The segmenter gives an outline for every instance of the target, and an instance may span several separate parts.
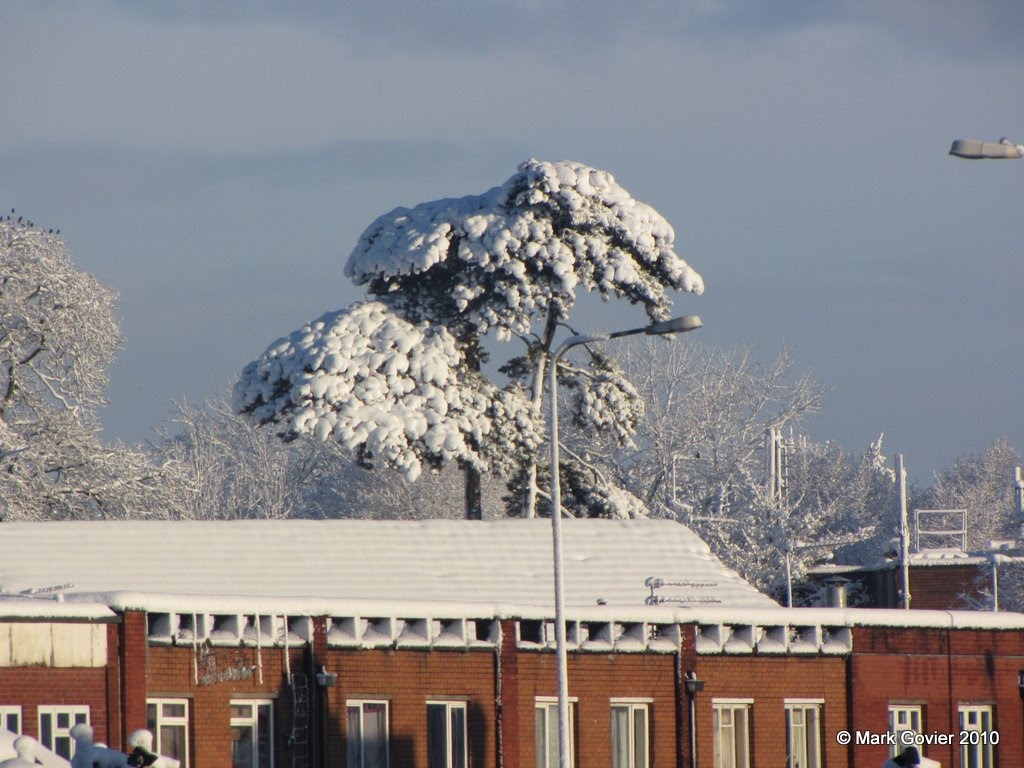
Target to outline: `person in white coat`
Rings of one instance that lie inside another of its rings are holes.
[[[175,759],[153,753],[153,733],[146,729],[138,729],[128,735],[128,746],[132,751],[128,756],[128,766],[139,766],[157,768],[180,768],[180,762]]]
[[[14,740],[13,745],[17,756],[0,762],[0,768],[37,768],[35,757],[37,742],[32,737],[25,735],[21,735]]]

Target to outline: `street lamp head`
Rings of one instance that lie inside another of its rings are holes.
[[[1004,137],[998,142],[989,142],[966,139],[958,139],[953,142],[949,151],[950,155],[966,159],[1018,159],[1024,156],[1024,145],[1015,145]]]
[[[698,315],[687,315],[652,324],[644,329],[645,335],[661,335],[672,334],[691,331],[702,327],[702,321]]]

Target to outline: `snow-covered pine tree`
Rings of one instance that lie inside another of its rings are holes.
[[[374,302],[331,314],[273,346],[244,371],[235,391],[235,407],[261,423],[276,422],[284,436],[311,434],[352,446],[368,461],[382,460],[414,477],[424,463],[434,466],[453,459],[474,473],[488,469],[513,470],[520,481],[514,512],[532,516],[538,503],[537,450],[543,435],[544,374],[558,329],[568,322],[579,289],[640,305],[652,321],[666,319],[670,305],[669,289],[701,293],[703,281],[674,251],[674,230],[653,208],[632,198],[608,173],[576,163],[529,160],[503,185],[482,194],[396,209],[378,218],[362,235],[344,269],[357,285],[364,285]],[[636,405],[614,412],[631,391],[618,370],[597,358],[594,365],[565,366],[566,382],[577,394],[573,419],[579,424],[627,435]],[[500,385],[488,380],[482,369],[491,346],[515,340],[521,345],[500,369],[510,380]],[[422,368],[404,369],[408,356],[399,340],[414,335],[437,356],[427,376]],[[467,516],[479,516],[479,503],[471,484],[467,499]],[[411,417],[426,401],[436,405],[425,420]],[[371,339],[368,346],[352,340],[358,335]],[[379,383],[372,389],[362,384],[365,377]]]

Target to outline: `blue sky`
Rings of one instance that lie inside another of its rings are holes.
[[[1024,37],[1014,3],[932,0],[769,3],[765,0],[616,3],[571,1],[394,3],[274,2],[62,2],[15,0],[4,3],[4,108],[0,128],[0,209],[14,207],[45,228],[61,228],[77,263],[117,291],[125,345],[112,372],[104,434],[129,442],[148,439],[175,399],[200,400],[227,384],[272,341],[322,313],[362,297],[341,270],[360,233],[376,216],[398,205],[480,192],[505,180],[525,158],[577,160],[610,171],[636,197],[656,207],[676,227],[678,251],[706,280],[704,297],[679,296],[677,309],[703,315],[702,342],[726,346],[751,343],[766,358],[788,343],[804,367],[833,388],[810,433],[858,452],[880,433],[922,481],[959,454],[981,452],[1000,436],[1024,444],[1021,220],[1024,162],[965,162],[945,154],[954,137],[1024,140]],[[643,321],[635,308],[617,307],[576,318],[580,331],[626,327]]]

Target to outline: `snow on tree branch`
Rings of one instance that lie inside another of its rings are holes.
[[[452,459],[466,467],[466,516],[478,516],[480,470],[508,471],[522,491],[516,512],[533,517],[537,495],[537,449],[542,443],[545,376],[556,335],[571,313],[579,289],[640,305],[652,320],[666,319],[671,305],[669,290],[703,292],[702,278],[674,252],[674,230],[653,208],[632,198],[608,173],[577,163],[529,160],[502,185],[481,194],[397,208],[374,221],[363,234],[346,263],[345,273],[378,303],[331,315],[277,344],[245,371],[236,391],[236,406],[260,423],[279,422],[286,437],[307,433],[336,440],[416,477],[424,461],[435,467]],[[642,412],[636,393],[617,369],[591,361],[588,367],[561,370],[574,394],[574,421],[582,427],[603,430],[627,444]],[[492,351],[487,336],[495,340],[523,342],[526,354],[497,368],[510,377],[502,387],[489,382],[481,366]],[[364,347],[326,350],[354,314],[366,315],[370,306],[378,319],[358,332],[368,340]],[[416,354],[435,354],[441,381],[424,378],[403,349],[387,338],[392,332],[400,338],[417,333]]]
[[[0,412],[5,420],[32,419],[42,413],[103,404],[107,378],[106,372],[122,340],[113,312],[115,294],[89,274],[74,269],[63,240],[59,236],[10,221],[0,221],[0,335]]]
[[[411,481],[420,474],[424,462],[432,466],[454,460],[483,469],[489,461],[481,447],[497,421],[529,419],[525,409],[467,368],[462,353],[451,334],[443,327],[408,323],[378,302],[369,302],[327,314],[271,345],[261,358],[245,367],[235,389],[235,408],[260,423],[279,423],[283,437],[311,434],[323,441],[330,438],[372,459],[380,459],[403,472]]]
[[[141,451],[120,446],[106,447],[100,443],[96,408],[105,402],[106,372],[122,340],[113,309],[115,294],[72,264],[65,242],[56,234],[6,216],[0,219],[0,504],[11,519],[109,518],[152,514],[166,507],[165,469]]]
[[[665,288],[702,293],[703,280],[674,252],[674,232],[666,220],[651,207],[632,198],[608,173],[576,163],[529,160],[503,185],[481,195],[423,203],[411,209],[401,207],[377,219],[364,233],[345,266],[346,275],[414,321],[440,315],[470,323],[477,335],[494,328],[500,338],[529,333],[532,320],[552,310],[563,320],[574,305],[576,287],[598,292],[604,299],[621,298],[643,305],[651,319],[665,319],[670,305]]]

